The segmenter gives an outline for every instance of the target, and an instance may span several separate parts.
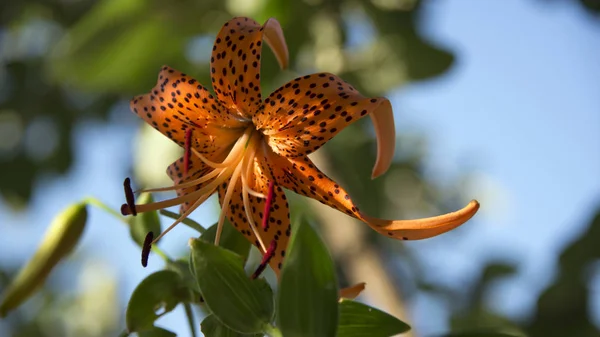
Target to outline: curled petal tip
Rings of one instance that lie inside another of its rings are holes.
[[[289,54],[287,46],[280,23],[274,18],[269,18],[263,26],[264,32],[263,38],[273,51],[280,66],[282,70],[283,69],[287,68],[289,60]]]
[[[463,224],[474,216],[480,207],[479,201],[471,200],[465,207],[457,211],[433,217],[410,220],[386,220],[370,217],[362,214],[362,217],[367,224],[380,233],[390,237],[402,240],[416,240],[430,238],[447,232]]]
[[[381,102],[374,111],[369,114],[370,117],[374,125],[377,142],[377,158],[373,169],[371,178],[374,179],[386,172],[389,168],[392,162],[395,150],[395,142],[396,142],[394,118],[391,103],[386,98],[380,98]]]
[[[365,282],[361,282],[350,287],[347,287],[339,290],[339,297],[342,298],[350,299],[354,299],[359,296],[361,292],[365,289],[366,284]]]

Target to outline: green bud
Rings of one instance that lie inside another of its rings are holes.
[[[45,280],[54,267],[67,255],[71,252],[78,242],[84,230],[87,218],[87,209],[85,203],[79,203],[69,207],[55,218],[45,234],[41,243],[34,255],[21,269],[18,274],[3,294],[0,306],[0,317],[4,317],[8,312],[16,308],[34,293],[45,281]]]

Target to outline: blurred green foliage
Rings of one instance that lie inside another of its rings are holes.
[[[367,95],[380,95],[409,81],[426,80],[444,73],[451,67],[454,57],[451,51],[432,44],[419,34],[422,7],[429,1],[406,0],[384,1],[313,0],[301,1],[215,1],[106,0],[92,1],[26,0],[0,2],[0,192],[4,200],[14,207],[26,206],[41,175],[67,172],[75,160],[73,145],[83,140],[74,138],[73,130],[86,119],[107,120],[112,110],[127,113],[119,105],[154,85],[159,67],[164,64],[183,70],[205,84],[210,83],[208,62],[213,39],[220,26],[233,15],[248,15],[260,21],[275,16],[282,24],[290,50],[291,70],[280,72],[272,54],[264,53],[262,91],[268,92],[296,74],[323,70],[337,73]],[[563,250],[558,262],[559,272],[542,294],[530,318],[516,322],[495,312],[484,300],[498,280],[509,281],[519,271],[511,261],[492,260],[472,280],[465,299],[464,289],[453,289],[442,283],[428,283],[423,280],[415,261],[401,248],[379,243],[376,234],[368,238],[384,260],[395,253],[394,258],[407,260],[411,273],[403,273],[398,287],[413,293],[420,291],[431,293],[440,301],[450,300],[452,330],[459,332],[471,327],[502,328],[507,334],[537,336],[599,336],[600,332],[590,319],[590,270],[599,257],[595,243],[600,242],[600,207],[587,231]],[[454,210],[460,201],[459,185],[441,188],[423,178],[422,155],[426,147],[424,140],[402,136],[399,156],[387,175],[410,183],[399,188],[397,179],[385,178],[369,181],[375,146],[368,128],[359,123],[342,133],[324,149],[331,163],[331,175],[340,179],[366,212],[375,215],[394,209],[396,216],[410,211],[384,198],[392,187],[407,195],[422,191],[424,201],[417,211],[427,211],[432,207]],[[17,312],[5,320],[11,336],[65,336],[67,331],[79,331],[78,336],[112,336],[119,329],[111,319],[95,330],[73,330],[72,322],[57,320],[55,312],[75,312],[87,297],[65,297],[59,287],[48,286],[36,299],[32,309]],[[363,40],[353,42],[348,33],[355,26],[366,27],[371,33]],[[570,0],[580,2],[594,15],[600,14],[600,0]],[[4,290],[15,271],[4,268],[0,272],[0,288]],[[185,269],[174,264],[170,267],[186,282]],[[367,154],[359,159],[354,153]]]
[[[34,185],[40,174],[67,171],[73,162],[73,130],[78,123],[87,118],[105,118],[118,102],[145,91],[154,84],[159,68],[164,64],[183,70],[205,84],[210,83],[208,63],[213,37],[223,23],[244,3],[237,1],[171,1],[115,0],[67,2],[47,0],[43,1],[4,2],[0,3],[2,38],[0,66],[0,130],[8,130],[0,134],[0,164],[3,171],[0,175],[0,192],[14,207],[28,202]],[[301,73],[323,70],[337,72],[366,94],[384,94],[387,90],[413,79],[424,79],[444,72],[453,61],[452,55],[422,39],[417,33],[420,3],[413,1],[396,1],[397,6],[390,8],[375,5],[368,1],[300,1],[256,0],[247,2],[245,13],[260,21],[274,16],[281,22],[289,45],[292,69]],[[262,71],[263,91],[268,92],[293,75],[280,72],[272,54],[266,53]],[[358,47],[348,45],[346,29],[354,24],[373,25],[377,31]]]

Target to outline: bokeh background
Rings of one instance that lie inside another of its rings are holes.
[[[373,181],[369,180],[375,149],[372,126],[367,119],[348,128],[313,156],[324,171],[347,187],[361,208],[371,214],[391,218],[409,218],[434,215],[459,208],[474,197],[483,204],[476,218],[453,232],[429,240],[404,243],[378,236],[361,223],[300,197],[292,197],[293,211],[312,214],[336,259],[342,284],[367,281],[362,300],[401,317],[414,327],[409,336],[435,336],[469,327],[491,327],[538,336],[600,336],[600,31],[600,0],[516,0],[494,1],[440,0],[284,0],[171,1],[149,0],[1,0],[0,15],[0,291],[32,253],[53,216],[68,205],[91,195],[116,208],[123,202],[122,179],[131,175],[139,186],[160,186],[168,183],[164,168],[182,152],[165,138],[143,125],[128,109],[128,99],[153,87],[160,66],[166,64],[195,76],[208,86],[210,52],[215,33],[233,15],[246,15],[261,22],[275,16],[283,26],[291,54],[291,69],[280,71],[270,50],[263,56],[263,93],[267,93],[298,75],[321,71],[335,72],[366,94],[389,96],[395,109],[398,147],[394,165],[386,175]],[[155,258],[145,270],[139,265],[139,250],[125,226],[100,209],[91,209],[89,225],[76,253],[52,274],[42,291],[0,323],[0,336],[112,336],[124,329],[124,309],[135,286],[148,274],[163,267]],[[192,231],[181,226],[166,237],[162,244],[171,255],[185,255]],[[158,324],[183,336],[190,334],[181,308],[159,320]],[[192,216],[206,226],[217,218],[216,201],[212,199]]]

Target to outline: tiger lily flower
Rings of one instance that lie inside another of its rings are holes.
[[[175,190],[178,197],[149,204],[135,205],[131,199],[122,208],[123,214],[132,214],[181,205],[181,217],[154,241],[188,216],[214,193],[218,193],[221,209],[215,243],[218,244],[223,223],[225,218],[264,254],[269,254],[268,264],[279,275],[291,231],[289,209],[284,189],[312,198],[362,221],[381,234],[400,240],[414,240],[432,237],[457,227],[471,218],[479,208],[477,201],[472,201],[462,210],[435,217],[412,220],[385,220],[369,216],[361,212],[344,189],[315,166],[308,155],[322,146],[345,127],[367,115],[372,118],[377,135],[378,147],[377,158],[372,174],[374,178],[384,173],[390,166],[394,152],[395,132],[391,103],[385,98],[366,98],[337,76],[329,73],[320,73],[299,77],[285,84],[263,100],[260,83],[260,66],[263,41],[270,46],[282,68],[288,65],[288,51],[280,24],[274,19],[269,19],[263,26],[248,18],[238,17],[226,22],[216,37],[210,64],[214,95],[190,76],[165,66],[159,73],[157,85],[147,94],[135,97],[131,102],[131,109],[149,124],[184,148],[184,155],[168,167],[167,172],[174,182],[174,186],[144,190],[148,192]]]

